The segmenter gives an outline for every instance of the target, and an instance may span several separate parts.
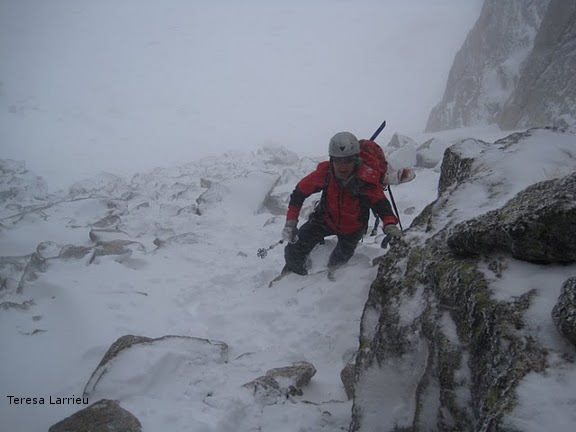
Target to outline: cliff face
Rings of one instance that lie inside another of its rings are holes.
[[[497,115],[505,103],[513,93],[521,73],[522,65],[527,58],[533,46],[535,37],[549,0],[486,0],[484,4],[479,18],[456,56],[450,72],[443,100],[432,110],[425,131],[430,132],[461,127],[494,123]]]
[[[568,124],[576,123],[576,0],[551,0],[534,42],[534,47],[526,62],[515,90],[501,112],[497,117],[500,127],[504,129],[515,129],[540,125],[550,125],[563,120]]]
[[[356,384],[351,431],[503,431],[538,430],[524,427],[534,421],[532,398],[534,393],[526,382],[539,381],[538,392],[545,397],[556,392],[554,383],[564,368],[571,368],[574,352],[573,322],[576,315],[576,302],[570,292],[576,267],[576,241],[573,236],[576,218],[576,156],[573,145],[575,136],[558,130],[535,129],[491,143],[468,139],[447,149],[443,159],[437,199],[416,218],[402,241],[392,247],[381,260],[377,279],[372,285],[362,318],[359,350],[356,359]],[[542,418],[558,417],[569,422],[572,415],[571,402],[559,398],[553,405],[538,408]],[[566,344],[557,340],[561,332],[570,343]]]

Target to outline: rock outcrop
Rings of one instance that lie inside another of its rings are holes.
[[[534,38],[549,0],[485,0],[480,16],[456,56],[449,75],[443,99],[431,112],[427,122],[426,131],[431,132],[461,127],[495,123],[497,114],[513,92],[521,73],[521,66],[529,54],[534,42]]]
[[[576,347],[576,277],[572,277],[565,281],[562,287],[561,293],[557,303],[554,307],[552,313],[552,317],[559,331],[565,338],[569,342]]]
[[[48,188],[46,183],[43,179],[27,169],[25,162],[6,159],[0,159],[0,203],[6,204],[7,203],[20,204],[27,203],[34,200],[43,200],[47,198],[48,194]]]
[[[79,411],[50,427],[48,432],[111,432],[115,431],[130,432],[142,432],[141,422],[128,411],[122,408],[117,401],[103,399]]]
[[[575,174],[548,179],[542,175],[539,181],[511,168],[523,152],[537,151],[537,141],[530,139],[537,134],[549,134],[551,156],[561,158],[573,138],[553,131],[534,130],[491,144],[469,139],[447,150],[443,160],[438,199],[427,207],[414,221],[402,242],[397,244],[381,259],[377,279],[373,284],[362,316],[360,342],[356,363],[356,377],[351,431],[467,430],[482,431],[518,431],[507,415],[520,403],[516,391],[525,377],[542,373],[549,367],[549,356],[571,358],[566,346],[550,345],[532,331],[529,315],[532,306],[545,296],[549,305],[551,288],[527,283],[523,274],[507,271],[519,265],[517,258],[533,262],[563,263],[575,268],[576,256],[573,252]],[[554,313],[558,328],[569,341],[573,334],[573,296],[563,294]],[[523,170],[547,171],[544,162],[539,158],[526,158]],[[524,288],[508,296],[495,292],[503,280]],[[537,266],[537,272],[558,272],[555,268],[522,262],[522,265]],[[554,233],[542,228],[554,218]],[[573,174],[576,159],[567,158]],[[539,234],[528,241],[523,233]],[[556,245],[572,252],[561,254]],[[558,204],[553,214],[554,202]]]
[[[458,254],[470,256],[486,255],[496,252],[504,252],[524,261],[543,263],[570,263],[576,261],[576,198],[576,174],[536,184],[524,190],[502,208],[488,213],[472,220],[464,222],[456,226],[447,241],[452,250]]]
[[[303,392],[302,387],[307,385],[316,373],[316,369],[310,362],[294,362],[291,366],[276,368],[267,371],[265,375],[243,385],[244,387],[252,390],[254,395],[259,402],[265,404],[273,404],[283,397],[294,396],[302,396]]]
[[[552,125],[562,127],[576,123],[576,81],[573,76],[576,65],[576,2],[563,0],[485,0],[480,17],[457,54],[450,72],[443,99],[431,112],[425,130],[431,132],[462,127],[497,123],[503,129],[517,129]]]
[[[499,125],[504,129],[515,129],[538,126],[554,125],[563,120],[567,125],[576,123],[576,2],[564,0],[551,0],[534,41],[534,46],[523,68],[518,82],[511,96],[497,117]]]
[[[145,389],[149,389],[149,384],[145,378],[150,370],[133,370],[130,365],[135,355],[146,359],[146,363],[151,370],[156,368],[161,371],[164,366],[169,364],[172,368],[180,368],[189,370],[189,377],[197,376],[201,377],[207,367],[224,364],[228,359],[228,346],[223,342],[185,336],[165,336],[153,339],[141,336],[127,335],[118,339],[108,350],[87,383],[83,393],[84,397],[92,397],[96,394],[102,397],[112,397],[116,399],[119,395],[137,394]],[[168,363],[162,364],[168,359]]]

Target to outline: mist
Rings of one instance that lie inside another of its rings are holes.
[[[73,182],[102,171],[126,175],[160,166],[177,164],[237,149],[251,150],[263,145],[282,145],[304,156],[325,155],[328,139],[337,131],[346,130],[367,138],[385,118],[389,125],[378,141],[385,144],[394,132],[413,134],[423,131],[430,110],[441,99],[453,59],[479,14],[482,0],[338,1],[196,1],[174,0],[166,1],[6,0],[0,1],[0,157],[26,161],[28,168],[46,179],[51,190],[67,187]]]

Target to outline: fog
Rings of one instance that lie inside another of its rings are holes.
[[[479,14],[482,0],[358,0],[233,1],[73,0],[0,0],[0,157],[27,161],[28,168],[46,179],[51,191],[101,171],[126,174],[189,161],[235,149],[253,149],[266,144],[284,145],[301,155],[324,155],[330,135],[346,129],[360,136],[368,137],[385,118],[389,125],[379,140],[383,144],[395,131],[410,135],[423,131],[430,109],[440,101],[453,58]]]

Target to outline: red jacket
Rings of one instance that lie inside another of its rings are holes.
[[[319,210],[327,225],[336,233],[347,235],[367,228],[370,208],[382,219],[384,226],[388,224],[397,224],[398,220],[394,214],[379,182],[380,172],[362,164],[358,167],[350,181],[345,185],[335,177],[329,161],[319,163],[316,170],[305,177],[298,183],[291,196],[287,214],[287,220],[297,220],[304,200],[312,194],[323,191]]]

